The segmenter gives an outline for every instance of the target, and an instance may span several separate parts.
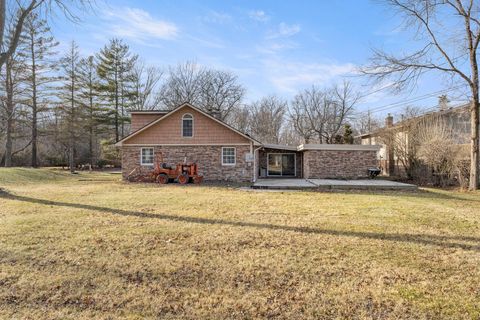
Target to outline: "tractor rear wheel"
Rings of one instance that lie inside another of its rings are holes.
[[[193,182],[194,184],[198,184],[202,183],[203,179],[203,177],[201,176],[194,176],[193,178]]]
[[[184,174],[179,175],[177,179],[180,184],[184,185],[188,183],[189,179],[188,175],[184,173]]]
[[[157,176],[157,179],[156,179],[159,184],[167,184],[169,179],[168,180],[168,176],[165,174],[161,174]]]

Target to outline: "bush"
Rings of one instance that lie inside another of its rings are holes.
[[[455,177],[458,182],[459,186],[463,189],[467,189],[469,185],[470,169],[470,163],[468,146],[461,146],[458,151],[454,161],[455,171]]]

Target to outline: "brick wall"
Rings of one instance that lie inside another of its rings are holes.
[[[344,178],[349,179],[364,178],[368,176],[368,168],[373,167],[377,167],[378,163],[376,155],[377,151],[351,150],[306,150],[303,157],[304,163],[304,178]]]
[[[173,165],[180,162],[183,162],[185,157],[188,163],[195,162],[198,164],[199,174],[203,175],[205,180],[230,181],[247,182],[252,180],[253,176],[253,163],[249,164],[245,161],[245,155],[250,152],[250,146],[246,145],[231,146],[236,148],[236,164],[227,166],[222,165],[222,146],[155,146],[154,149],[155,156],[158,161]],[[124,179],[133,170],[140,165],[140,153],[141,147],[124,145],[122,148],[122,172]],[[223,147],[229,147],[228,144]]]

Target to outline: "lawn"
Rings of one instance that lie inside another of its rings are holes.
[[[464,193],[455,191],[423,190],[416,192],[355,193],[285,192],[250,192],[231,187],[131,184],[120,182],[119,176],[106,173],[81,173],[77,175],[50,169],[0,169],[0,318],[33,319],[144,319],[251,319],[258,318],[293,319],[478,319],[480,315],[480,193]]]

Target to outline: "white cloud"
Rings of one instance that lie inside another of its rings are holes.
[[[202,19],[205,21],[211,23],[224,24],[232,21],[232,16],[229,15],[229,14],[212,10]]]
[[[294,42],[288,41],[281,41],[279,42],[268,42],[262,45],[260,45],[256,46],[256,50],[260,53],[265,54],[274,54],[280,51],[282,51],[297,48],[298,44]]]
[[[250,18],[256,21],[263,22],[267,22],[270,18],[264,11],[260,10],[252,10],[254,11],[250,11],[249,14],[248,14]]]
[[[109,22],[109,32],[117,36],[129,38],[136,40],[144,41],[150,39],[155,39],[170,40],[175,38],[178,34],[178,29],[176,25],[167,21],[157,19],[151,16],[150,13],[141,9],[128,7],[125,7],[120,10],[110,11],[105,12],[105,16]]]
[[[300,89],[313,85],[313,84],[322,86],[331,84],[343,76],[345,76],[355,72],[356,66],[351,63],[345,63],[341,64],[333,62],[331,63],[308,63],[285,61],[279,59],[274,60],[265,60],[264,63],[268,78],[275,88],[282,92],[289,93],[294,93]]]
[[[294,24],[290,25],[283,22],[281,22],[276,30],[272,31],[267,35],[267,39],[272,39],[284,37],[290,37],[300,32],[302,30],[301,29],[300,25],[296,24]]]

